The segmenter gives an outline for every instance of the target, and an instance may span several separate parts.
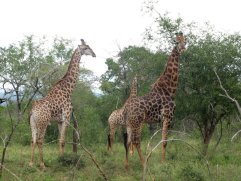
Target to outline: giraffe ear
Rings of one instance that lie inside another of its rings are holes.
[[[82,39],[81,40],[82,45],[86,45],[85,41]]]

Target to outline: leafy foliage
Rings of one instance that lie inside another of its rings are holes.
[[[76,154],[64,154],[58,158],[58,161],[61,165],[66,166],[70,166],[77,167],[79,169],[84,167],[85,165],[85,164],[81,158],[81,156]]]
[[[179,82],[177,95],[175,99],[177,105],[173,122],[176,130],[184,130],[192,135],[190,142],[200,148],[197,140],[201,138],[206,147],[205,153],[209,144],[213,145],[223,135],[216,130],[217,127],[222,128],[221,122],[227,121],[227,128],[224,132],[225,140],[220,147],[210,158],[212,177],[208,174],[201,161],[202,157],[195,155],[181,145],[169,144],[167,156],[168,164],[159,165],[158,157],[153,153],[154,160],[150,166],[157,179],[164,180],[173,180],[177,179],[186,180],[212,180],[213,178],[226,180],[230,179],[230,172],[239,180],[240,156],[234,150],[240,150],[239,145],[229,143],[229,137],[240,128],[240,123],[236,121],[235,108],[231,101],[220,95],[222,91],[213,70],[217,72],[224,86],[232,97],[235,97],[240,103],[241,99],[240,91],[241,87],[241,37],[240,33],[228,34],[217,31],[207,23],[204,27],[197,26],[195,22],[187,23],[180,17],[174,19],[169,17],[167,13],[163,15],[157,13],[152,27],[147,28],[145,36],[146,43],[145,47],[129,46],[120,51],[116,57],[111,57],[106,60],[108,69],[101,77],[101,89],[104,95],[96,96],[92,90],[92,84],[96,79],[91,71],[81,68],[81,74],[73,95],[72,101],[81,133],[81,142],[91,148],[104,168],[109,171],[109,177],[118,180],[141,180],[141,170],[138,158],[134,156],[130,162],[132,176],[125,173],[121,165],[124,152],[123,146],[117,143],[113,154],[107,153],[105,147],[108,115],[114,110],[121,107],[129,95],[131,82],[134,76],[138,76],[138,95],[143,95],[149,91],[151,86],[163,71],[172,45],[172,38],[175,32],[183,31],[187,39],[187,49],[181,57]],[[9,104],[10,112],[14,118],[27,120],[27,113],[32,99],[41,98],[57,80],[61,78],[66,71],[73,48],[71,41],[61,38],[56,38],[51,45],[46,47],[47,39],[43,38],[36,41],[35,36],[29,36],[18,43],[0,49],[0,86],[5,95],[11,97]],[[29,144],[31,135],[27,121],[20,123],[10,148],[7,165],[17,173],[19,171],[21,178],[28,180],[37,179],[42,180],[42,175],[24,165],[30,154],[30,149],[23,146]],[[50,172],[53,176],[56,172],[67,179],[82,179],[96,180],[101,178],[94,172],[88,159],[83,158],[83,171],[73,174],[74,170],[63,168],[58,172],[59,164],[73,167],[78,157],[70,155],[65,155],[56,162],[57,158],[53,157],[52,145],[48,145],[45,149],[51,149],[47,153],[47,162],[54,165]],[[3,140],[11,129],[11,123],[6,107],[0,107],[0,135]],[[57,139],[58,133],[57,125],[48,128],[46,142]],[[145,125],[142,137],[143,143],[150,135]],[[72,130],[68,128],[67,141],[72,138]],[[154,6],[150,4],[148,11],[153,11]],[[193,158],[195,165],[190,164]],[[53,179],[50,175],[45,179]],[[28,171],[32,176],[27,176]]]
[[[184,119],[189,117],[194,120],[197,124],[202,136],[204,144],[209,144],[216,127],[223,119],[234,114],[234,105],[228,100],[220,95],[221,91],[217,78],[214,73],[214,69],[220,77],[224,85],[232,95],[240,100],[240,95],[238,94],[241,88],[240,84],[241,66],[241,62],[240,45],[241,35],[237,34],[226,34],[216,31],[210,24],[206,23],[204,27],[197,27],[195,22],[190,23],[186,23],[179,17],[175,19],[170,18],[167,13],[163,15],[158,13],[156,14],[155,25],[158,27],[154,29],[147,29],[146,36],[147,44],[155,41],[157,47],[165,51],[170,45],[170,40],[174,32],[183,31],[188,43],[186,52],[181,57],[179,83],[178,92],[176,100],[177,105],[175,115],[175,119]],[[154,11],[153,7],[150,11]]]
[[[138,76],[138,94],[142,95],[150,90],[150,86],[154,81],[160,74],[160,73],[164,68],[165,61],[167,57],[165,53],[153,53],[149,50],[143,47],[129,46],[122,51],[118,53],[118,58],[115,60],[111,58],[106,60],[106,62],[108,69],[105,74],[102,75],[101,80],[101,89],[104,93],[104,99],[106,99],[106,105],[112,103],[112,109],[120,107],[123,103],[129,96],[130,90],[130,86],[134,76]]]
[[[63,75],[62,66],[64,69],[64,66],[58,64],[58,61],[63,59],[70,59],[70,53],[73,51],[70,45],[70,41],[62,39],[55,39],[52,49],[45,48],[46,46],[47,40],[43,38],[35,42],[35,37],[32,35],[28,36],[17,44],[12,44],[7,47],[1,48],[0,53],[0,90],[4,92],[5,97],[11,100],[16,100],[17,104],[17,113],[19,116],[19,120],[21,115],[23,115],[29,106],[31,101],[35,97],[40,97],[46,94],[46,90]]]
[[[203,181],[204,179],[204,178],[201,173],[193,169],[191,165],[188,165],[182,169],[179,175],[180,180],[186,181],[184,180],[197,181]]]

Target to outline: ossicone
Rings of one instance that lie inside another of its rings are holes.
[[[81,41],[82,45],[86,45],[85,41],[83,40],[85,39],[81,39]]]

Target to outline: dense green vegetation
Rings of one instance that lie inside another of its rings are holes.
[[[92,91],[92,86],[96,79],[90,71],[82,68],[77,86],[74,92],[72,101],[78,122],[81,135],[80,143],[86,147],[94,156],[101,168],[110,180],[140,180],[143,176],[143,170],[140,165],[137,153],[130,157],[130,164],[128,172],[124,168],[124,148],[122,144],[121,129],[117,133],[113,152],[107,152],[107,118],[113,110],[120,107],[129,95],[132,78],[136,75],[138,76],[138,95],[143,95],[149,91],[152,84],[163,71],[172,46],[172,38],[175,32],[182,30],[187,38],[187,48],[180,61],[180,73],[178,89],[176,100],[177,105],[169,138],[175,140],[168,142],[167,153],[167,162],[160,164],[160,147],[153,151],[148,164],[148,171],[145,177],[147,181],[154,177],[158,180],[241,180],[240,134],[231,141],[232,136],[241,129],[240,116],[234,103],[224,96],[214,71],[218,74],[223,85],[230,95],[241,103],[241,37],[240,33],[230,34],[219,32],[209,25],[200,28],[194,23],[187,24],[181,18],[172,19],[166,15],[158,14],[155,18],[156,28],[148,28],[145,35],[146,47],[129,46],[120,51],[116,57],[111,57],[106,60],[108,70],[101,77],[99,81],[103,95],[97,96]],[[8,97],[7,106],[0,106],[0,136],[2,140],[0,147],[0,153],[13,125],[18,124],[6,153],[2,178],[6,180],[49,180],[103,180],[98,170],[87,153],[80,146],[77,155],[71,154],[72,128],[68,128],[66,156],[59,157],[56,143],[58,135],[58,130],[55,123],[48,127],[44,149],[44,157],[47,167],[46,171],[39,170],[39,165],[29,168],[31,134],[28,122],[28,114],[32,100],[43,97],[52,85],[64,75],[73,50],[72,42],[63,38],[56,38],[49,47],[45,46],[49,41],[45,38],[36,40],[34,36],[29,36],[18,43],[0,48],[0,77],[1,93]],[[146,148],[153,133],[160,128],[161,124],[145,125],[142,134],[142,147],[146,154],[151,150]],[[161,135],[157,134],[150,144],[152,148],[161,140]]]
[[[178,138],[183,140],[188,143],[177,141],[169,142],[167,152],[167,162],[160,164],[161,156],[161,147],[158,148],[152,155],[148,163],[148,167],[149,171],[146,175],[146,180],[150,180],[154,177],[158,180],[216,180],[220,181],[233,180],[240,180],[241,161],[240,154],[241,144],[240,137],[232,142],[229,139],[232,135],[237,125],[231,125],[225,132],[218,148],[214,151],[215,142],[218,138],[218,132],[214,134],[214,139],[210,146],[209,156],[205,158],[194,149],[200,150],[201,146],[199,139],[200,135],[196,132],[189,135],[173,133],[171,133],[171,138]],[[49,180],[53,181],[62,180],[103,180],[98,170],[86,153],[80,148],[77,155],[73,154],[71,150],[71,145],[67,143],[66,150],[66,154],[62,157],[58,157],[58,145],[54,143],[46,144],[44,148],[45,152],[45,158],[47,167],[47,171],[41,171],[38,164],[32,168],[27,165],[30,157],[30,145],[23,146],[23,144],[15,142],[9,146],[5,167],[18,176],[22,180]],[[121,142],[115,142],[112,154],[106,150],[107,146],[104,140],[86,147],[94,154],[102,169],[110,180],[142,180],[143,169],[140,164],[137,152],[130,158],[129,170],[127,172],[124,167],[124,148]],[[12,174],[4,169],[2,180],[16,180]],[[146,152],[148,139],[142,140],[142,149]],[[160,139],[160,133],[152,142],[151,146],[154,146]],[[20,133],[18,136],[19,140],[22,140],[24,133]],[[66,142],[71,142],[70,136]],[[103,132],[100,136],[107,136]],[[76,165],[76,160],[80,161]],[[14,141],[18,140],[15,136]],[[83,139],[87,136],[83,135]],[[71,133],[70,128],[68,133]],[[191,148],[188,144],[192,146]],[[210,175],[208,170],[210,170]]]

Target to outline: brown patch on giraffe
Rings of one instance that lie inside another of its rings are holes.
[[[137,79],[135,76],[132,82],[130,93],[130,95],[129,97],[121,108],[114,111],[113,111],[109,117],[108,122],[110,131],[108,135],[108,150],[111,150],[112,148],[115,132],[117,126],[119,125],[126,126],[127,133],[123,135],[124,137],[124,143],[126,154],[126,158],[128,158],[128,152],[130,148],[130,153],[133,154],[134,149],[133,149],[131,141],[131,133],[130,129],[127,124],[125,120],[126,120],[125,116],[126,116],[124,113],[125,105],[128,104],[130,99],[133,99],[137,97]]]
[[[133,145],[135,145],[142,163],[144,162],[144,158],[141,151],[140,144],[140,135],[143,123],[148,122],[155,121],[159,121],[162,116],[163,127],[162,136],[162,140],[168,140],[167,139],[167,133],[175,108],[175,104],[173,98],[175,95],[177,87],[178,73],[179,60],[180,54],[185,48],[185,39],[181,33],[176,34],[176,40],[177,44],[175,45],[171,54],[168,59],[167,67],[164,72],[160,77],[153,85],[151,91],[144,96],[138,97],[131,99],[125,107],[124,112],[127,123],[130,127],[132,132],[131,139]],[[165,160],[165,153],[167,142],[163,141],[162,160]],[[126,159],[125,165],[128,165],[128,159]]]
[[[76,79],[78,78],[79,70],[79,64],[81,55],[91,55],[95,57],[93,50],[85,45],[82,40],[82,45],[79,45],[73,54],[67,72],[62,79],[57,82],[52,88],[46,96],[40,100],[35,101],[30,112],[30,123],[32,135],[32,144],[31,146],[32,150],[31,155],[31,159],[29,165],[32,166],[34,161],[35,144],[37,144],[39,149],[40,165],[44,169],[43,152],[43,145],[46,129],[50,121],[54,120],[58,122],[60,129],[59,143],[60,153],[63,154],[64,150],[64,145],[65,133],[68,125],[70,121],[70,117],[72,112],[72,106],[70,101],[73,89],[73,85],[76,84]]]

